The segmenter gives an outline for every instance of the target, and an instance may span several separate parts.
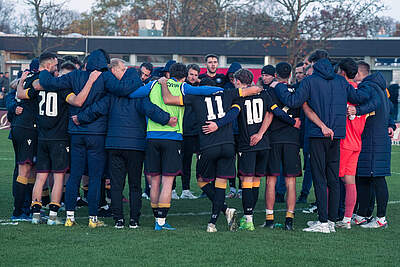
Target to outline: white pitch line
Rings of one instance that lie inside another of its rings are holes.
[[[211,215],[211,212],[199,212],[197,213],[191,212],[187,213],[171,213],[167,215],[170,216],[200,216]],[[12,221],[9,219],[0,219],[0,223],[8,223]],[[400,204],[400,200],[396,200],[394,201],[389,201],[388,204]],[[286,212],[286,209],[277,209],[279,210],[274,210],[274,212]],[[86,219],[89,217],[76,217],[77,220],[81,220]],[[253,212],[258,213],[262,213],[266,211],[264,210],[256,210]],[[153,217],[153,215],[149,215],[141,215],[141,217]],[[295,211],[300,211],[304,209],[304,208],[295,209]]]

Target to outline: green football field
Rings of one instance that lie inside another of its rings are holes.
[[[387,217],[389,224],[388,229],[362,229],[354,226],[351,230],[338,229],[334,234],[305,233],[301,231],[307,221],[316,219],[316,214],[303,214],[301,210],[306,204],[296,206],[295,231],[291,232],[258,228],[253,232],[228,232],[225,219],[222,215],[217,224],[218,232],[209,234],[205,232],[211,205],[207,199],[173,201],[167,220],[178,230],[170,232],[157,232],[153,230],[154,223],[149,201],[144,199],[143,204],[140,229],[126,229],[118,230],[113,228],[113,221],[110,217],[105,220],[109,227],[94,229],[87,228],[87,208],[80,208],[77,213],[79,226],[71,228],[60,226],[35,225],[25,222],[14,225],[3,225],[11,216],[13,199],[11,194],[12,174],[14,166],[14,158],[11,142],[7,139],[8,131],[0,131],[0,218],[3,223],[0,227],[0,266],[32,265],[39,266],[50,265],[71,266],[75,265],[154,266],[191,265],[209,266],[213,265],[250,266],[257,265],[338,266],[363,265],[400,266],[400,147],[394,147],[392,154],[392,176],[387,179],[390,193]],[[263,188],[255,212],[255,225],[263,224],[265,206]],[[276,221],[283,223],[285,204],[277,204]],[[229,205],[241,210],[241,199],[226,200]],[[198,196],[200,192],[193,178],[192,189]],[[297,191],[300,192],[302,179],[298,178]],[[176,191],[180,194],[180,177]],[[125,214],[128,210],[128,205],[124,204]],[[260,187],[264,188],[265,179]],[[312,196],[308,201],[314,201]]]

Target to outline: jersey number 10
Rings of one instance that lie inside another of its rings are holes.
[[[246,100],[244,103],[245,107],[246,105],[247,124],[250,125],[251,125],[255,123],[260,123],[262,122],[263,108],[263,100],[259,98],[257,98],[252,100]]]
[[[218,111],[217,115],[215,115],[212,103],[212,98],[210,97],[205,97],[205,101],[207,106],[207,111],[208,115],[207,116],[207,120],[213,120],[221,118],[225,116],[225,113],[223,109],[222,100],[221,96],[215,96],[215,101],[217,105],[217,111]]]
[[[40,91],[39,95],[41,96],[41,100],[39,103],[39,115],[44,115],[50,117],[55,117],[58,115],[57,102],[57,93],[53,92]]]

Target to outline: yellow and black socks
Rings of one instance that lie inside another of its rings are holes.
[[[31,212],[34,214],[40,214],[40,211],[42,207],[42,203],[39,201],[33,201],[31,205]]]
[[[254,210],[256,205],[259,197],[259,193],[260,181],[253,181],[252,186],[253,203],[253,212]]]
[[[171,204],[169,203],[159,203],[158,206],[158,217],[156,219],[157,223],[161,226],[165,224],[166,218],[169,210],[171,206]]]
[[[273,210],[266,209],[266,221],[269,222],[273,222],[274,220],[274,215]]]
[[[252,221],[253,209],[253,201],[252,186],[252,182],[242,182],[242,199],[243,211],[247,222],[251,222]]]
[[[205,193],[210,201],[213,202],[215,197],[215,187],[212,183],[206,182],[201,182],[199,181],[197,182],[202,191]],[[222,209],[222,212],[226,213],[227,206],[225,202]]]
[[[58,210],[59,210],[61,206],[60,203],[55,202],[51,202],[49,205],[49,210],[50,208],[49,215],[50,220],[55,220],[57,216]]]
[[[209,223],[216,224],[216,222],[221,211],[223,211],[224,204],[225,198],[226,182],[227,181],[223,182],[216,181],[215,186],[215,195],[212,208],[212,214]]]
[[[151,206],[153,213],[154,218],[157,219],[158,215],[158,203],[151,203]]]
[[[50,202],[49,188],[44,188],[42,192],[42,202],[43,206],[45,206],[49,204]]]
[[[286,223],[290,221],[293,221],[294,217],[294,211],[287,211],[286,214]]]
[[[23,211],[22,210],[25,198],[25,194],[27,189],[28,179],[27,177],[19,176],[18,175],[16,180],[15,187],[14,206],[13,216],[18,216],[22,215]]]

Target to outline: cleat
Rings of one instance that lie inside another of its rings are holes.
[[[239,228],[240,228],[246,223],[246,219],[244,216],[240,219],[239,224]]]
[[[99,220],[95,221],[91,219],[89,219],[89,223],[88,224],[89,228],[92,228],[103,227],[107,225],[102,221]]]
[[[147,200],[150,200],[150,198],[146,192],[145,191],[142,195],[142,199],[143,198]]]
[[[131,219],[129,223],[129,228],[134,229],[136,229],[140,227],[139,223],[133,219]]]
[[[11,219],[12,222],[29,222],[33,219],[31,217],[23,213],[24,214],[22,214],[19,216],[12,216]]]
[[[313,224],[307,228],[304,228],[303,231],[306,232],[313,232],[326,233],[330,233],[329,226],[329,224],[327,223],[322,223],[318,221],[319,222],[313,222]]]
[[[176,228],[174,228],[166,222],[164,225],[159,225],[157,221],[155,224],[155,226],[154,230],[158,231],[165,230],[176,230]]]
[[[359,225],[363,228],[379,228],[386,229],[388,227],[388,223],[387,223],[386,219],[382,218],[372,218],[369,222]]]
[[[241,230],[243,230],[254,231],[255,229],[253,222],[244,222],[244,224],[238,228]]]
[[[317,207],[315,203],[312,203],[309,207],[302,210],[302,212],[306,214],[317,213]]]
[[[78,224],[74,221],[76,220],[72,220],[69,218],[67,218],[64,225],[66,227],[70,227],[75,226]]]
[[[230,187],[230,192],[226,195],[226,199],[227,198],[231,199],[236,197],[236,188],[232,187]]]
[[[336,227],[339,228],[347,229],[351,229],[351,221],[348,221],[346,222],[342,220],[343,221],[340,221],[336,222]]]
[[[367,217],[363,217],[358,215],[355,215],[353,219],[352,218],[353,224],[358,225],[360,225],[368,223],[368,219]]]
[[[199,199],[203,198],[207,198],[207,196],[205,192],[202,192],[200,196],[197,198],[201,198]]]
[[[180,198],[183,199],[197,199],[197,197],[193,195],[193,193],[189,190],[183,190],[181,195]]]
[[[293,225],[293,219],[289,218],[286,218],[285,222],[284,227],[283,229],[285,230],[292,231],[294,230]]]
[[[328,219],[328,224],[329,230],[331,233],[335,233],[336,232],[335,227],[335,222],[329,221]]]
[[[33,224],[40,224],[42,223],[41,218],[41,214],[39,213],[33,213],[32,219],[31,222]]]
[[[260,227],[264,228],[268,228],[273,229],[275,228],[275,225],[274,220],[266,220]]]
[[[215,224],[209,223],[208,222],[207,229],[206,231],[210,233],[214,232],[218,232],[217,231]]]
[[[308,227],[312,227],[312,226],[317,224],[320,222],[318,221],[307,221],[307,223],[306,223]]]
[[[102,207],[98,210],[98,217],[112,217],[113,215],[111,210],[109,206],[107,205],[106,205]]]
[[[172,192],[171,199],[178,200],[180,199],[177,193],[176,194],[176,190],[172,190]]]
[[[114,227],[114,228],[119,229],[123,229],[124,227],[124,220],[122,219],[120,219],[116,221]]]
[[[51,216],[47,221],[47,225],[63,225],[64,223],[61,219],[56,216],[52,218]]]
[[[86,206],[88,206],[88,202],[83,198],[78,197],[77,202],[77,204],[76,204],[78,208]]]
[[[237,217],[237,213],[236,209],[231,208],[227,208],[225,214],[227,221],[229,231],[236,231],[237,229],[237,223],[236,225]]]
[[[242,189],[240,189],[237,191],[236,198],[242,199]]]

